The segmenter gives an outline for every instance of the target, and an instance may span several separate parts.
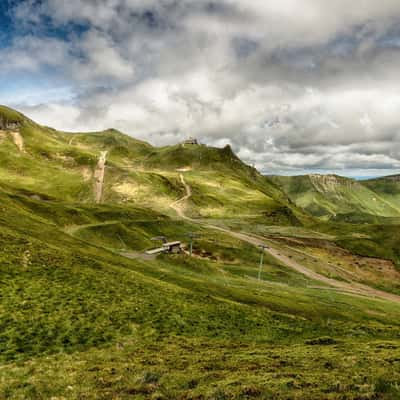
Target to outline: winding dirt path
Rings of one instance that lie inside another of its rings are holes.
[[[95,197],[96,203],[101,203],[103,191],[106,160],[108,152],[109,151],[102,151],[100,155],[96,169],[94,174],[95,180]]]
[[[202,222],[186,216],[182,204],[186,200],[191,197],[192,193],[190,186],[186,183],[181,173],[180,178],[186,190],[186,195],[170,205],[177,213],[180,217],[196,224],[223,232],[231,236],[256,246],[263,245],[269,246],[265,250],[276,259],[292,269],[306,276],[311,279],[324,283],[342,292],[356,295],[382,299],[398,303],[400,303],[400,296],[383,291],[355,282],[346,282],[327,277],[312,270],[302,265],[288,256],[282,254],[282,251],[272,247],[270,243],[266,243],[264,238],[253,235],[237,232],[224,228]]]
[[[185,189],[186,193],[185,196],[184,196],[171,204],[170,203],[170,208],[171,208],[176,211],[179,217],[184,218],[182,219],[192,220],[184,214],[184,202],[189,199],[192,195],[192,191],[191,188],[186,182],[184,178],[183,174],[180,174],[180,180]]]
[[[285,265],[302,274],[314,280],[327,284],[344,292],[376,298],[379,298],[395,302],[400,303],[400,296],[376,289],[369,286],[354,282],[345,282],[330,278],[327,277],[305,267],[296,261],[282,254],[281,251],[274,248],[268,243],[268,244],[261,238],[252,235],[236,232],[226,229],[211,225],[208,225],[208,227],[220,230],[234,237],[242,240],[254,245],[267,245],[268,247],[266,251]]]

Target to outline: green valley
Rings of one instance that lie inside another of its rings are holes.
[[[240,160],[229,146],[218,148],[195,144],[156,147],[112,129],[90,133],[67,133],[39,125],[21,114],[2,105],[0,117],[0,399],[316,399],[396,399],[400,398],[400,234],[400,181],[395,177],[359,182],[335,176],[266,177]],[[152,255],[145,251],[162,245],[161,237],[182,243],[181,253]],[[192,255],[189,251],[190,233],[194,238]]]

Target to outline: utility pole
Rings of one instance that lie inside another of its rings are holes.
[[[260,281],[261,279],[261,274],[263,266],[263,262],[264,258],[265,249],[269,247],[263,244],[258,246],[261,248],[260,264],[259,262],[258,280]]]
[[[191,232],[186,235],[189,237],[190,241],[190,255],[192,258],[193,248],[193,243],[194,239],[198,237],[199,235],[195,233],[193,233]]]

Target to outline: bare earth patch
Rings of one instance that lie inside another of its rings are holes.
[[[127,197],[130,199],[136,197],[139,191],[138,185],[132,184],[134,183],[125,182],[124,183],[120,183],[115,185],[113,185],[112,189],[119,194]]]
[[[274,237],[274,241],[278,242],[284,246],[285,253],[289,254],[291,258],[315,272],[324,276],[349,282],[355,282],[374,286],[378,285],[386,290],[391,291],[400,289],[400,271],[397,270],[393,262],[389,260],[367,257],[354,254],[338,246],[333,242],[321,239],[297,238],[295,239],[287,237]]]
[[[394,282],[400,282],[400,273],[395,267],[392,261],[368,257],[358,256],[337,247],[333,247],[320,249],[322,248],[307,249],[307,252],[320,260],[324,260],[324,263],[334,268],[339,276],[345,277],[350,275],[352,279],[373,284],[382,283],[392,286]]]
[[[96,203],[101,203],[103,191],[104,178],[106,161],[107,153],[109,152],[105,151],[102,151],[100,155],[96,169],[94,174],[95,180],[95,197]]]
[[[14,143],[18,149],[21,153],[25,153],[24,142],[23,138],[19,132],[15,131],[10,131],[9,133]]]

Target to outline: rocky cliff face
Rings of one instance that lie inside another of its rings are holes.
[[[13,121],[9,121],[3,117],[0,116],[0,130],[16,130],[20,128],[21,124],[20,122]]]
[[[310,174],[309,176],[312,183],[316,190],[321,193],[333,192],[337,192],[337,190],[345,188],[351,189],[355,189],[358,187],[358,183],[350,179],[345,178],[334,175],[326,175]]]

